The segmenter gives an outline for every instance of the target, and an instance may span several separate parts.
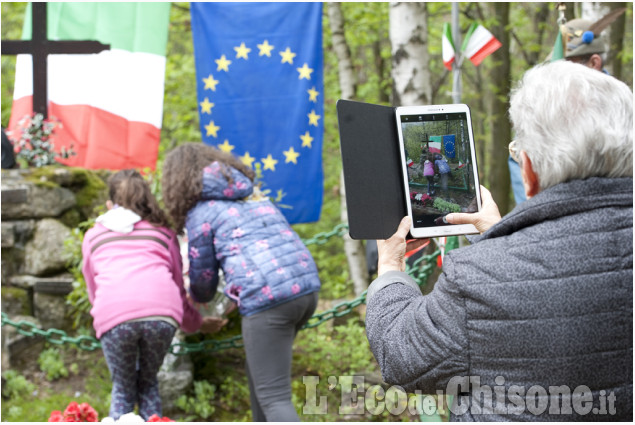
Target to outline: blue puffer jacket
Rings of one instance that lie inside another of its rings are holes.
[[[207,302],[213,298],[218,282],[218,272],[221,267],[226,281],[225,294],[238,303],[240,313],[245,317],[321,289],[316,266],[308,250],[277,208],[265,196],[258,200],[245,199],[253,193],[253,183],[236,169],[214,162],[203,170],[203,187],[200,201],[188,213],[186,225],[189,242],[188,253],[190,265],[190,292],[197,302]],[[231,173],[233,182],[229,185],[220,168],[225,166]]]

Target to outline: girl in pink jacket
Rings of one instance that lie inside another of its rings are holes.
[[[133,411],[135,404],[139,404],[139,414],[146,420],[154,414],[162,415],[161,401],[158,390],[157,374],[178,327],[187,332],[195,332],[201,326],[201,317],[188,301],[183,284],[182,265],[178,242],[165,214],[160,208],[143,177],[135,170],[121,170],[109,179],[108,212],[97,218],[95,226],[86,232],[83,243],[83,272],[86,282],[96,336],[100,339],[113,384],[109,416],[116,420],[122,415]]]

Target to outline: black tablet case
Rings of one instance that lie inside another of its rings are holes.
[[[336,105],[337,110],[347,207],[349,232],[352,239],[387,239],[395,233],[402,218],[407,215],[406,199],[404,194],[400,155],[395,117],[395,108],[347,100],[339,100]]]

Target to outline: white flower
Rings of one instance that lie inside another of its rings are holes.
[[[116,421],[112,418],[110,417],[106,417],[101,420],[101,422],[108,423],[114,423],[118,422],[123,423],[144,423],[145,421],[139,416],[134,413],[131,412],[123,415],[117,420]]]

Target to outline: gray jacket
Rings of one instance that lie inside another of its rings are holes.
[[[591,178],[560,184],[542,192],[517,207],[469,246],[451,251],[444,258],[443,272],[429,295],[423,296],[415,282],[405,273],[389,272],[376,279],[368,290],[366,325],[370,346],[380,366],[385,382],[403,386],[407,391],[434,394],[441,390],[456,394],[450,419],[464,421],[503,420],[632,420],[633,354],[633,178]]]

